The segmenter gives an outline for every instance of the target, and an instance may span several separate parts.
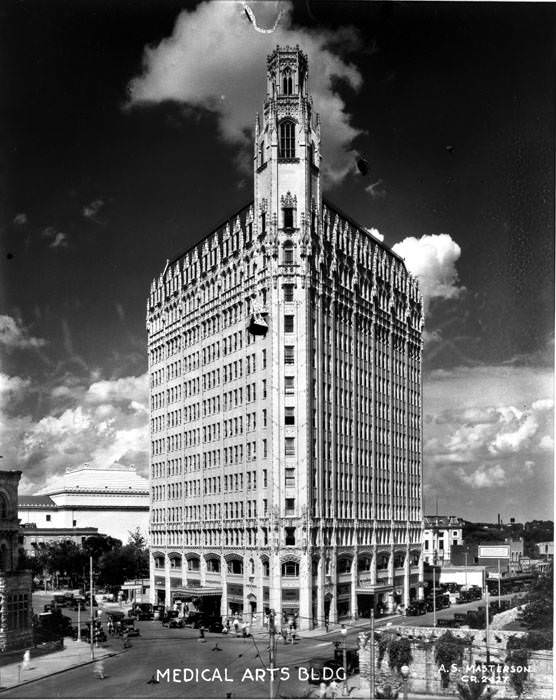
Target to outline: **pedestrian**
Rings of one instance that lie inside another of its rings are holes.
[[[29,667],[30,663],[30,650],[27,650],[24,652],[22,664],[22,669],[25,670]]]
[[[199,641],[202,642],[206,643],[205,633],[203,625],[201,624],[199,628]]]
[[[113,636],[114,630],[114,628],[112,620],[109,618],[107,625],[108,634],[109,636]]]
[[[246,638],[247,634],[246,633],[247,626],[245,622],[243,621],[241,624],[241,630],[243,638]]]
[[[327,617],[325,620],[325,629],[328,634],[329,631],[329,620]]]
[[[95,663],[94,668],[94,672],[95,676],[99,679],[103,679],[105,678],[104,673],[104,664],[102,660],[99,660]]]
[[[130,647],[129,636],[127,629],[125,629],[123,633],[123,648],[126,649]]]
[[[233,621],[233,625],[236,636],[240,635],[239,634],[239,629],[240,625],[238,617],[236,616]]]
[[[247,637],[251,636],[250,635],[250,628],[249,624],[246,624],[244,632],[244,636]]]
[[[334,678],[330,683],[328,688],[327,697],[332,698],[337,698],[340,694],[340,690],[337,682]]]
[[[326,683],[322,681],[319,685],[318,697],[322,698],[326,698],[327,687]]]

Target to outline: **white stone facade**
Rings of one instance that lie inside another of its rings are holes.
[[[149,522],[149,481],[137,474],[135,468],[117,464],[102,469],[93,465],[86,464],[69,469],[52,483],[31,497],[23,495],[19,495],[18,514],[23,526],[34,523],[38,528],[55,528],[67,530],[73,528],[97,528],[100,534],[107,534],[126,543],[129,537],[129,532],[139,528],[146,537],[148,532]]]
[[[254,201],[182,256],[170,262],[153,281],[147,305],[151,416],[151,591],[155,602],[196,596],[216,601],[222,615],[274,609],[278,616],[296,616],[300,629],[369,612],[373,593],[375,606],[391,607],[396,599],[406,603],[421,592],[422,478],[421,396],[422,304],[417,285],[398,256],[322,198],[320,174],[320,126],[309,95],[307,60],[300,48],[279,48],[268,58],[267,91],[262,118],[256,121],[254,157]]]

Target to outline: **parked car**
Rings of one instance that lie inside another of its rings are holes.
[[[413,601],[407,606],[406,611],[406,616],[416,616],[425,614],[427,612],[427,608],[426,601]]]
[[[135,636],[140,636],[140,632],[139,628],[135,627],[135,618],[122,618],[120,625],[120,630],[122,635],[127,632],[128,637]]]
[[[154,620],[154,613],[152,604],[148,603],[135,603],[132,607],[128,612],[128,617],[136,617],[139,621],[148,620]]]
[[[221,633],[223,629],[223,625],[221,621],[220,617],[206,616],[202,616],[194,621],[193,626],[195,628],[199,628],[202,626],[206,631],[217,633]]]
[[[326,658],[315,658],[305,665],[309,674],[308,682],[311,684],[319,684],[322,682],[329,683],[332,679],[338,682],[342,682],[344,678],[343,664],[334,659]]]
[[[161,624],[164,626],[169,626],[170,621],[178,618],[179,614],[179,611],[169,610],[164,612],[162,617],[161,618]]]
[[[77,611],[79,607],[82,610],[86,610],[90,608],[90,597],[85,597],[80,596],[74,598],[71,606],[74,611]],[[92,603],[93,607],[98,607],[98,604],[94,597]]]

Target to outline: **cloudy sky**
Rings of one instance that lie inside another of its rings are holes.
[[[277,27],[274,33],[259,33],[240,2],[187,2],[175,0],[13,1],[2,4],[3,155],[2,250],[0,328],[3,467],[23,470],[23,491],[32,492],[68,466],[84,462],[133,464],[147,474],[148,412],[144,318],[149,282],[162,266],[251,199],[250,147],[253,121],[265,91],[265,57],[277,43],[300,44],[310,57],[310,83],[317,111],[321,113],[327,197],[366,227],[376,229],[420,278],[427,308],[424,369],[424,455],[425,507],[476,519],[552,517],[554,88],[552,74],[554,10],[553,4],[282,2],[250,3],[258,28]],[[363,177],[355,168],[355,154],[365,155],[370,171]]]

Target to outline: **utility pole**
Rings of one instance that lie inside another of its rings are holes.
[[[274,668],[275,635],[275,615],[274,610],[271,610],[269,614],[269,660],[270,682],[270,692],[269,694],[270,700],[273,700],[274,694],[274,686],[273,682]]]
[[[489,640],[489,593],[487,585],[486,596],[486,661],[487,667],[490,663]]]
[[[498,611],[500,611],[501,591],[501,578],[500,563],[500,559],[497,560],[498,566]]]
[[[370,622],[371,628],[370,651],[370,700],[375,700],[375,633],[375,629],[374,625],[375,621],[374,614],[374,595],[371,607],[371,618]]]
[[[90,555],[90,592],[89,590],[90,598],[90,628],[89,632],[90,638],[90,643],[91,659],[94,660],[94,620],[93,613],[94,615],[93,602],[93,559]]]
[[[435,549],[433,557],[433,627],[436,628],[436,571],[437,553]]]

